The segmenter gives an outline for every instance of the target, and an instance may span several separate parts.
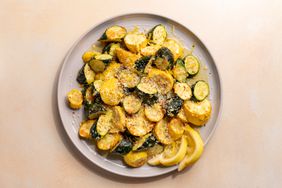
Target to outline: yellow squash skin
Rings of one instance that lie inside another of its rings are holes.
[[[135,62],[140,56],[132,53],[121,48],[117,48],[116,51],[117,58],[118,58],[121,63],[125,66],[129,68],[134,68]]]
[[[174,80],[170,73],[157,69],[151,69],[148,75],[148,76],[156,85],[158,92],[162,94],[165,94],[172,90],[174,82]]]
[[[143,48],[147,45],[148,41],[145,35],[143,34],[134,33],[130,33],[125,36],[124,41],[126,46],[131,52],[136,53],[141,51],[139,50]]]
[[[164,42],[163,46],[168,47],[166,48],[170,49],[173,54],[174,58],[174,62],[175,61],[180,57],[182,57],[184,52],[183,47],[183,46],[179,44],[176,40],[172,39],[168,39]]]
[[[147,162],[147,158],[148,158],[147,152],[143,151],[139,152],[134,152],[132,151],[130,152],[124,156],[124,162],[131,167],[136,167],[134,168],[142,166]]]
[[[105,103],[109,105],[114,106],[120,103],[123,97],[123,91],[117,79],[115,78],[111,78],[111,79],[104,81],[100,89],[100,94],[103,101]]]
[[[163,119],[157,123],[154,128],[154,135],[156,136],[157,140],[161,142],[163,144],[167,145],[172,143],[173,142],[173,138],[172,140],[171,136],[168,131],[168,124],[167,120]]]
[[[89,139],[91,138],[90,131],[91,128],[95,121],[96,120],[89,120],[81,122],[79,130],[79,136],[83,138]]]
[[[75,110],[81,108],[83,101],[83,96],[80,90],[76,89],[72,89],[67,95],[67,97],[69,104],[70,108],[75,109]]]
[[[109,150],[113,148],[122,140],[122,136],[118,133],[112,134],[108,133],[110,134],[107,134],[103,137],[97,141],[97,147],[101,150]]]
[[[183,107],[185,113],[187,118],[189,121],[190,122],[195,125],[200,126],[204,125],[209,119],[211,115],[212,110],[211,103],[209,102],[210,101],[206,99],[200,102],[195,102],[188,100],[184,102]]]

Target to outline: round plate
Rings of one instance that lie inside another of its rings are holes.
[[[168,33],[170,33],[174,25],[174,34],[183,44],[186,48],[190,49],[193,43],[196,47],[193,53],[200,59],[201,65],[203,67],[207,67],[209,84],[211,92],[209,97],[211,101],[213,109],[212,116],[208,123],[200,129],[200,132],[205,144],[207,143],[215,129],[220,112],[221,102],[221,91],[219,75],[214,61],[209,52],[202,42],[187,28],[173,20],[161,16],[150,14],[139,14],[129,14],[116,17],[108,20],[96,26],[85,34],[75,43],[66,56],[60,73],[58,85],[58,91],[57,95],[58,99],[58,105],[59,111],[63,125],[69,137],[78,150],[92,162],[102,168],[113,173],[130,177],[149,177],[161,175],[176,170],[178,166],[168,167],[152,167],[145,165],[139,168],[129,168],[122,163],[122,160],[109,157],[104,157],[97,153],[94,145],[79,138],[78,133],[79,125],[82,120],[83,114],[83,110],[74,111],[69,108],[66,102],[66,94],[73,88],[79,88],[79,85],[76,80],[77,73],[82,66],[83,65],[81,57],[84,52],[94,43],[96,43],[97,39],[101,36],[105,29],[113,25],[120,25],[130,29],[137,25],[142,30],[147,30],[158,24],[162,24],[166,26]]]

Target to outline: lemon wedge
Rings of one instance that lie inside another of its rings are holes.
[[[161,154],[158,154],[154,156],[146,162],[148,163],[148,164],[152,166],[160,165],[160,163],[161,165],[160,160],[162,156],[162,152]]]
[[[186,136],[182,136],[180,141],[174,142],[171,144],[166,146],[165,149],[160,158],[160,163],[164,166],[170,166],[178,164],[185,156],[186,152],[187,152],[187,148],[188,144]]]
[[[200,157],[202,153],[204,148],[204,144],[201,137],[199,133],[192,128],[187,124],[186,125],[184,129],[184,135],[188,136],[187,137],[188,145],[187,152],[183,160],[179,163],[178,167],[178,171],[181,171],[188,166],[189,166],[196,162]]]

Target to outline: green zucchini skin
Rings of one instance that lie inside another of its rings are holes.
[[[95,58],[97,60],[99,60],[105,63],[106,64],[108,64],[112,61],[113,57],[112,55],[106,54],[99,54],[101,55],[96,55]]]
[[[192,88],[193,100],[196,101],[202,101],[207,98],[210,92],[209,85],[208,83],[202,80],[197,81],[194,85],[193,83],[191,90]],[[200,93],[203,93],[204,91],[204,95],[202,96],[200,96]]]
[[[113,152],[114,153],[122,155],[124,155],[128,153],[132,150],[133,145],[131,141],[128,139],[122,139],[122,140],[119,144],[115,149]]]
[[[84,109],[86,116],[90,119],[95,119],[99,117],[101,115],[106,113],[106,108],[100,96],[100,94],[96,94],[94,97],[94,102],[92,103],[86,103],[84,107]]]
[[[151,56],[144,56],[140,58],[135,61],[135,69],[138,71],[143,73],[146,66],[150,60],[151,58]]]
[[[88,64],[85,64],[79,71],[76,79],[79,84],[84,85],[88,85],[92,83],[93,81],[90,82],[89,80],[89,84],[86,76],[86,73],[85,73],[88,68],[90,72],[91,71],[94,75],[94,73],[91,69]],[[94,81],[94,76],[93,79]]]
[[[99,72],[103,72],[105,69],[106,65],[103,61],[95,59],[91,60],[91,62],[90,60],[89,65],[93,71],[97,73]]]
[[[158,97],[154,94],[149,94],[145,93],[137,88],[136,87],[134,92],[142,101],[142,103],[146,104],[151,106],[152,105],[156,103],[157,101],[158,103]]]
[[[159,24],[155,26],[147,33],[147,36],[153,43],[161,45],[166,39],[167,37],[167,32],[165,26],[161,24]],[[160,34],[160,36],[157,35]]]
[[[173,117],[177,115],[181,108],[183,104],[183,100],[179,97],[176,95],[170,98],[166,101],[166,115],[170,117]]]
[[[188,74],[185,68],[184,61],[181,59],[179,57],[176,61],[172,71],[173,71],[173,74],[176,80],[180,82],[185,82],[188,76]]]
[[[172,69],[174,62],[173,54],[172,53],[168,48],[164,47],[161,48],[156,52],[154,64],[157,68],[161,70],[165,70]]]
[[[156,138],[152,133],[145,141],[142,145],[141,147],[137,148],[137,151],[141,151],[146,150],[151,147],[152,147],[158,142]]]
[[[113,26],[112,26],[106,29],[106,30],[98,40],[98,41],[105,42],[121,42],[122,40],[125,36],[127,32],[125,28],[121,26],[115,25]],[[110,29],[111,30],[115,30],[113,29],[119,29],[119,31],[116,30],[116,32],[120,32],[120,35],[115,37],[111,37],[109,34]]]
[[[115,50],[116,48],[121,46],[120,43],[110,43],[108,44],[103,48],[102,53],[105,54],[109,54],[113,56],[115,55]]]
[[[189,55],[185,57],[184,60],[186,71],[187,71],[189,75],[188,77],[191,78],[198,74],[200,70],[200,63],[197,57],[196,57],[192,55]],[[195,67],[197,68],[195,69],[189,68],[188,64],[191,65],[191,61],[189,64],[188,59],[188,58],[192,58],[193,60],[193,62],[192,62],[194,66]]]
[[[84,72],[84,67],[86,66],[83,66],[79,71],[77,77],[77,79],[76,79],[78,83],[83,85],[87,84],[86,79]]]
[[[97,121],[95,121],[95,122],[92,126],[90,130],[90,133],[91,137],[95,139],[95,140],[99,140],[101,137],[101,136],[97,131],[96,126],[97,128]]]

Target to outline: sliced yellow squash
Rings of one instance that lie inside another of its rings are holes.
[[[147,162],[147,157],[148,157],[146,152],[145,151],[137,152],[136,151],[134,152],[132,151],[130,152],[124,156],[124,162],[131,167],[136,167],[134,168],[142,166]]]
[[[184,132],[184,125],[181,121],[181,120],[177,118],[172,118],[174,119],[171,119],[168,125],[168,131],[171,136],[174,140],[176,140],[182,137],[182,136]]]
[[[79,136],[83,138],[90,139],[91,137],[90,130],[93,125],[95,122],[95,120],[89,120],[81,122],[79,130]]]
[[[188,100],[184,102],[183,107],[185,113],[187,118],[189,121],[190,122],[195,125],[200,126],[204,125],[209,119],[210,118],[212,109],[211,104],[208,99],[204,99],[204,100],[200,102],[196,102]]]
[[[74,109],[78,109],[81,108],[83,101],[83,96],[80,90],[76,89],[72,89],[69,93],[68,91],[67,97],[69,104],[70,108]]]
[[[161,120],[164,116],[164,110],[163,110],[161,105],[158,103],[156,103],[151,106],[147,105],[146,107],[145,105],[145,114],[148,119],[153,122],[157,122]]]
[[[124,87],[131,88],[135,87],[140,81],[140,79],[138,75],[132,71],[128,69],[122,69],[122,71],[121,69],[117,75],[117,77],[119,81]]]
[[[122,136],[118,133],[112,134],[109,133],[107,134],[103,137],[97,141],[97,147],[101,150],[109,150],[113,148],[122,140]]]
[[[174,56],[174,60],[175,62],[178,58],[183,56],[183,51],[184,53],[183,46],[179,44],[176,40],[172,39],[168,39],[164,42],[163,46],[168,48],[169,49],[170,49]]]
[[[130,133],[131,134],[135,136],[143,136],[150,132],[153,129],[154,125],[154,124],[146,119],[144,112],[144,108],[141,108],[138,113],[131,116],[127,117],[126,122],[126,126],[128,130]]]
[[[131,52],[135,53],[140,52],[140,50],[146,46],[148,42],[148,41],[145,35],[144,34],[134,33],[130,33],[125,36],[124,41],[126,46]]]
[[[112,106],[116,105],[120,103],[123,97],[123,90],[118,81],[116,78],[111,78],[111,79],[104,81],[100,89],[100,94],[103,101],[105,103]]]
[[[163,94],[167,94],[168,92],[172,90],[174,82],[173,78],[169,72],[168,74],[168,72],[156,69],[151,69],[148,75],[149,78],[155,83],[157,87],[155,88],[157,89],[159,93]]]
[[[168,131],[168,123],[166,119],[163,119],[157,123],[154,128],[154,135],[156,136],[157,140],[163,144],[167,145],[172,143],[173,141],[173,140],[170,135]]]
[[[135,64],[135,61],[141,56],[132,53],[121,48],[116,48],[116,53],[117,57],[121,63],[125,66],[129,68],[134,68]]]
[[[119,131],[124,132],[125,130],[125,122],[126,118],[125,113],[122,107],[118,106],[114,106],[116,107],[113,107],[113,121],[114,127],[118,129]]]
[[[123,106],[126,112],[130,114],[133,114],[138,112],[141,107],[142,103],[142,101],[137,97],[133,95],[129,95],[125,97],[123,101]]]

